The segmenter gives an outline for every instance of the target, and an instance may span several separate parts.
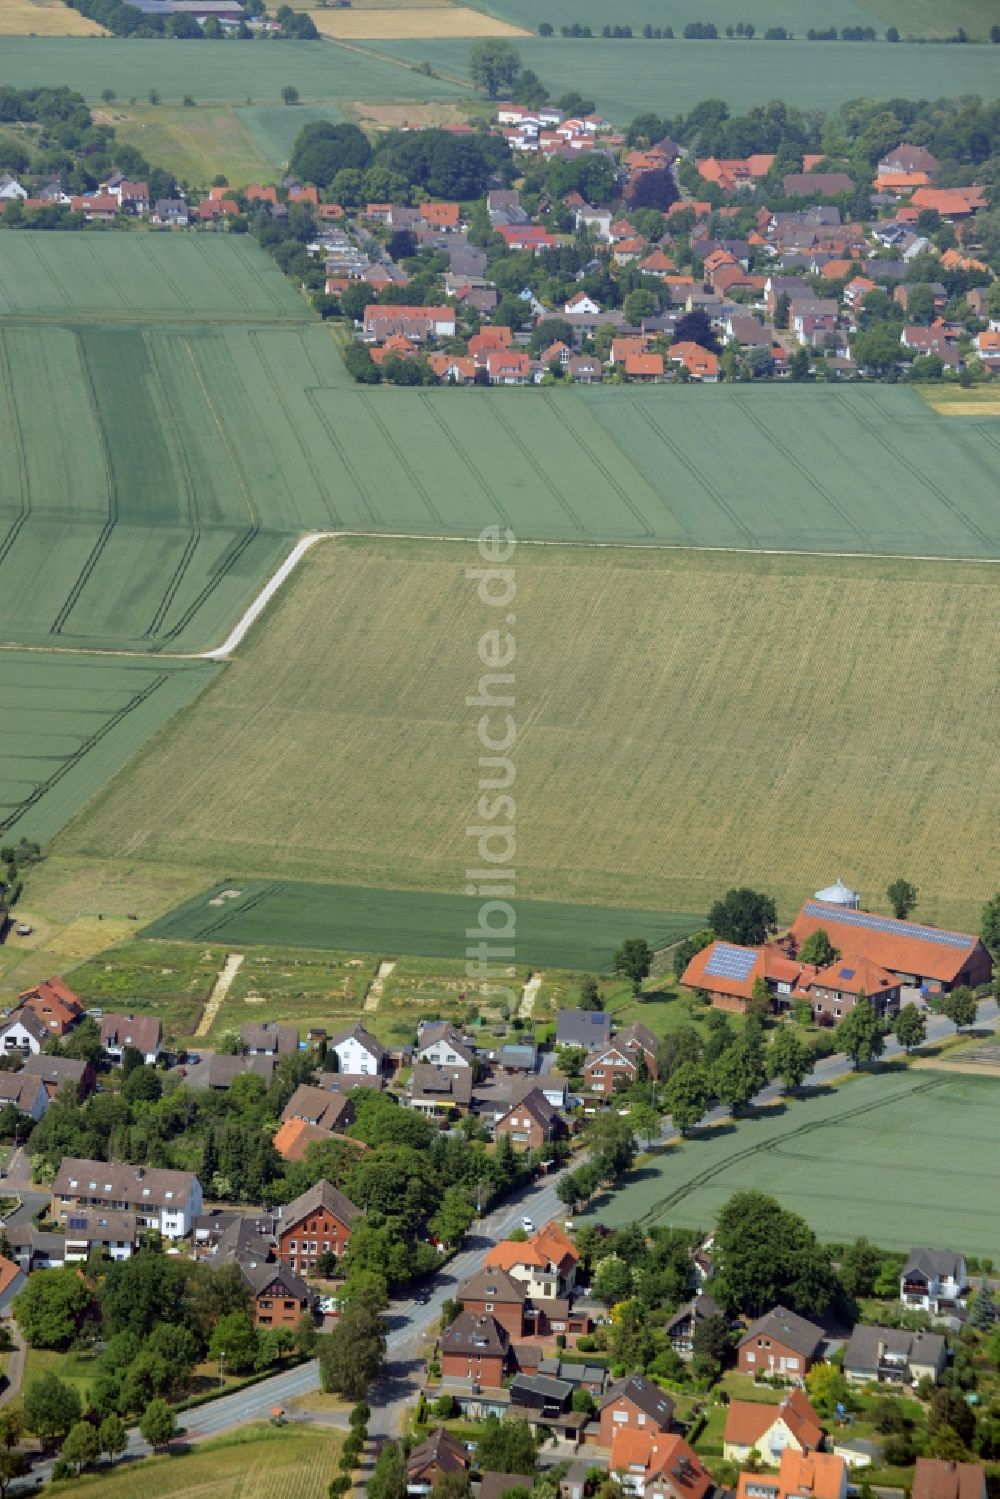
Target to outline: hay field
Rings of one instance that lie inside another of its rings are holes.
[[[996,567],[634,551],[533,549],[518,552],[516,624],[516,863],[520,896],[665,911],[703,913],[719,891],[739,881],[773,891],[784,914],[840,871],[873,903],[902,866],[921,891],[920,916],[955,926],[977,921],[982,901],[995,886],[1000,818],[1000,705],[994,688],[1000,575]],[[460,891],[474,844],[464,830],[476,822],[478,712],[465,706],[478,684],[477,641],[491,623],[463,571],[476,558],[471,546],[355,540],[318,546],[229,667],[64,831],[56,850],[90,858],[187,865],[219,878],[316,879],[388,889]]]
[[[994,1202],[982,1185],[991,1178],[1000,1116],[1000,1080],[933,1075],[923,1070],[863,1076],[811,1099],[791,1101],[781,1110],[663,1151],[644,1168],[641,1178],[590,1209],[601,1222],[615,1225],[634,1220],[704,1228],[714,1222],[721,1206],[735,1191],[753,1189],[766,1192],[806,1218],[821,1239],[840,1242],[862,1235],[887,1249],[908,1250],[913,1244],[943,1239],[965,1253],[995,1256],[1000,1247],[1000,1226]]]
[[[446,5],[423,8],[409,7],[402,9],[333,9],[317,8],[311,12],[316,26],[325,36],[340,40],[511,37],[529,35],[522,27],[497,19],[464,5]]]
[[[0,35],[7,36],[74,37],[107,35],[104,28],[58,0],[0,0]]]
[[[963,389],[957,386],[929,385],[918,387],[919,393],[933,411],[943,416],[978,417],[1000,417],[1000,382],[995,382]]]
[[[329,1429],[291,1426],[281,1429],[253,1425],[223,1438],[202,1442],[181,1455],[166,1455],[121,1465],[117,1470],[84,1477],[85,1491],[95,1499],[132,1499],[140,1491],[156,1492],[158,1499],[201,1499],[210,1494],[213,1499],[325,1499],[330,1480],[336,1473],[341,1437]],[[52,1495],[77,1495],[82,1481],[77,1478],[51,1486]]]
[[[555,96],[572,88],[595,101],[597,109],[619,125],[648,110],[670,117],[708,98],[724,98],[734,113],[776,98],[803,108],[835,108],[850,99],[933,98],[978,93],[988,102],[1000,96],[1000,69],[991,46],[912,47],[881,44],[742,41],[688,41],[678,38],[659,42],[593,40],[525,38],[517,44],[524,66],[537,72]],[[468,77],[468,46],[455,40],[429,40],[420,45],[419,56],[444,76]],[[379,52],[400,62],[413,54],[411,42],[373,42]]]

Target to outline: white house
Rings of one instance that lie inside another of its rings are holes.
[[[28,198],[29,194],[16,178],[8,174],[1,174],[0,179],[0,201],[10,201],[16,199],[23,200]]]
[[[337,1058],[339,1073],[376,1075],[381,1071],[385,1052],[380,1042],[359,1024],[355,1025],[329,1039],[327,1045],[328,1054],[333,1051]]]
[[[79,1210],[108,1209],[136,1214],[137,1229],[154,1228],[165,1238],[175,1239],[187,1236],[192,1231],[194,1219],[202,1213],[203,1193],[199,1178],[192,1172],[102,1162],[83,1158],[64,1157],[52,1186],[52,1216],[58,1223],[65,1225],[70,1217],[80,1216]]]
[[[153,1016],[137,1016],[106,1012],[100,1022],[101,1044],[112,1059],[120,1062],[127,1047],[138,1051],[146,1065],[155,1065],[162,1048],[162,1027],[160,1019]]]
[[[43,1022],[29,1010],[21,1009],[16,1011],[0,1029],[0,1054],[11,1055],[18,1053],[24,1057],[41,1054],[42,1044],[48,1039],[48,1032]]]
[[[965,1305],[968,1291],[968,1280],[965,1258],[957,1252],[915,1247],[912,1251],[900,1275],[900,1299],[904,1305],[936,1313],[944,1308]]]
[[[589,228],[598,239],[610,241],[611,237],[610,230],[613,216],[610,210],[587,207],[578,208],[575,217],[575,226],[578,230],[582,226]]]
[[[573,295],[564,305],[564,313],[585,313],[593,315],[599,313],[601,307],[587,294],[581,290]]]
[[[453,1066],[472,1067],[476,1064],[474,1051],[463,1043],[454,1028],[446,1022],[435,1022],[422,1028],[419,1034],[415,1054],[417,1060],[441,1066]]]

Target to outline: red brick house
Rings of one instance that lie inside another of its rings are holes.
[[[465,1311],[478,1315],[490,1314],[506,1331],[512,1340],[520,1339],[525,1335],[526,1327],[525,1311],[528,1298],[526,1286],[499,1268],[483,1268],[460,1284],[457,1298]]]
[[[599,1410],[600,1443],[602,1447],[611,1448],[616,1433],[624,1430],[647,1433],[655,1435],[669,1432],[674,1415],[674,1402],[654,1382],[633,1374],[615,1384],[604,1398]]]
[[[327,1181],[322,1180],[283,1208],[278,1231],[278,1256],[294,1271],[304,1274],[315,1268],[319,1256],[330,1251],[340,1257],[346,1249],[353,1224],[363,1215],[361,1210]]]
[[[448,1474],[466,1472],[470,1461],[467,1451],[460,1440],[440,1426],[411,1451],[406,1461],[407,1494],[420,1495],[428,1493],[438,1479]]]
[[[294,1329],[302,1315],[309,1311],[312,1297],[304,1281],[284,1263],[278,1261],[270,1263],[241,1263],[240,1269],[250,1289],[253,1305],[255,1326]]]
[[[18,1008],[29,1010],[43,1023],[49,1035],[63,1037],[84,1016],[84,1007],[75,994],[57,974],[18,996]]]
[[[507,1331],[492,1314],[463,1311],[441,1335],[441,1367],[444,1378],[470,1379],[482,1387],[500,1388],[509,1369],[511,1361],[511,1339]]]
[[[810,1001],[817,1018],[826,1017],[835,1023],[852,1010],[863,993],[881,1016],[896,1016],[900,1007],[901,985],[897,977],[872,960],[853,953],[846,953],[832,964],[816,973],[808,985]]]
[[[779,1305],[751,1325],[738,1344],[737,1365],[740,1372],[756,1377],[777,1376],[801,1381],[818,1358],[824,1335],[823,1329]]]
[[[539,1149],[545,1144],[562,1136],[565,1132],[566,1126],[558,1109],[549,1102],[540,1088],[533,1088],[496,1123],[494,1130],[495,1137],[508,1136],[514,1149]]]
[[[918,1456],[916,1460],[912,1490],[912,1499],[986,1499],[987,1489],[985,1468],[984,1464],[949,1461]]]

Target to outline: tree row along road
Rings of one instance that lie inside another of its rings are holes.
[[[479,1269],[488,1250],[514,1230],[527,1215],[538,1228],[554,1217],[565,1217],[566,1211],[555,1190],[562,1176],[581,1165],[578,1157],[559,1172],[519,1192],[478,1221],[465,1247],[436,1278],[428,1300],[394,1299],[388,1315],[387,1371],[378,1388],[368,1396],[372,1411],[368,1429],[373,1437],[398,1434],[405,1407],[415,1401],[420,1383],[422,1340],[438,1328],[445,1299],[453,1298],[459,1284]],[[314,1360],[180,1415],[179,1422],[188,1441],[216,1436],[247,1423],[268,1419],[276,1406],[287,1410],[296,1398],[317,1391],[320,1385],[318,1363]],[[826,1083],[852,1069],[849,1059],[840,1053],[820,1061],[805,1082],[812,1085]],[[926,1047],[955,1034],[955,1026],[943,1017],[928,1015]],[[134,1427],[130,1432],[125,1459],[147,1456],[151,1450]],[[979,1004],[977,1025],[992,1025],[1000,1014],[996,1001],[988,1000]],[[49,1478],[51,1463],[36,1465],[28,1479],[16,1481],[11,1490],[31,1487],[41,1478]],[[782,1096],[783,1088],[774,1082],[757,1094],[754,1104],[766,1104]],[[707,1112],[699,1127],[711,1126],[729,1116],[726,1108],[718,1107]],[[905,1054],[894,1038],[886,1038],[884,1061]],[[347,1426],[347,1416],[314,1416],[306,1411],[302,1419],[324,1419],[329,1424]],[[675,1131],[669,1118],[664,1119],[660,1140],[669,1139]],[[687,1148],[697,1149],[696,1137]]]

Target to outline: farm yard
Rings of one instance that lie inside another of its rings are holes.
[[[936,1075],[927,1071],[882,1071],[804,1099],[793,1100],[734,1126],[716,1127],[679,1145],[666,1146],[640,1167],[635,1181],[587,1210],[609,1226],[637,1220],[704,1229],[713,1223],[721,1205],[737,1190],[761,1190],[805,1217],[821,1239],[842,1242],[861,1235],[888,1249],[907,1250],[928,1238],[928,1182],[933,1182],[933,1221],[948,1224],[948,1238],[969,1253],[994,1256],[998,1248],[995,1206],[981,1188],[990,1175],[1000,1117],[1000,1091],[995,1080]]]
[[[469,941],[467,930],[477,925],[480,900],[462,895],[288,882],[250,881],[231,894],[231,881],[216,885],[154,923],[147,934],[154,937],[219,942],[236,948],[249,944],[339,948],[391,958],[402,954],[462,960]],[[517,901],[517,959],[521,964],[608,972],[614,952],[627,935],[644,935],[656,949],[671,944],[695,928],[700,918],[666,912]]]
[[[874,901],[905,852],[908,875],[921,888],[921,918],[956,925],[974,921],[995,877],[1000,785],[996,696],[988,691],[995,646],[981,622],[996,617],[1000,573],[988,563],[949,568],[914,562],[523,547],[517,554],[517,872],[521,897],[701,914],[720,890],[740,881],[773,891],[785,916],[840,868]],[[478,677],[476,642],[485,627],[464,570],[476,553],[460,544],[357,540],[320,543],[226,669],[65,831],[55,849],[78,857],[199,868],[211,879],[318,879],[379,888],[454,891],[464,886],[477,788],[476,716],[464,704]]]

